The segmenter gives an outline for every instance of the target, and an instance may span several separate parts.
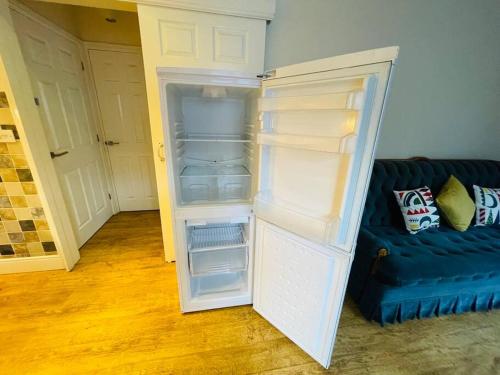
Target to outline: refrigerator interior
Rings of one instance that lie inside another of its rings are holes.
[[[170,83],[166,85],[170,138],[175,180],[176,200],[179,206],[203,204],[250,202],[252,192],[252,180],[255,164],[254,136],[257,122],[257,100],[260,90],[253,88]]]
[[[250,270],[249,233],[250,220],[247,216],[242,218],[220,219],[214,219],[201,223],[200,221],[186,222],[186,232],[188,259],[188,265],[190,281],[190,299],[198,301],[243,295],[249,293],[249,274]]]

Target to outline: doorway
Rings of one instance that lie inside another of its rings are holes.
[[[140,48],[121,48],[117,46],[102,46],[90,45],[88,49],[105,139],[104,144],[106,145],[111,165],[112,176],[117,195],[118,203],[121,211],[154,210],[159,209],[154,168],[144,74],[144,70]]]
[[[45,133],[49,139],[51,155],[63,193],[63,197],[79,247],[83,245],[112,215],[120,211],[151,210],[159,209],[153,165],[153,158],[137,14],[132,12],[24,0],[12,4],[12,14],[35,95],[34,100],[41,114]]]

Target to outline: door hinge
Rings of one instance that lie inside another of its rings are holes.
[[[38,97],[34,97],[34,101],[36,106],[39,106],[40,105],[40,101]]]
[[[81,68],[83,72],[85,69],[83,61],[81,61]]]
[[[257,75],[257,78],[266,79],[274,77],[276,74],[276,70],[270,70],[268,71],[267,71],[262,74]]]
[[[110,200],[112,199],[111,195],[112,194],[108,193],[108,196]]]
[[[97,141],[99,144],[100,140],[99,136],[97,133],[96,135]]]

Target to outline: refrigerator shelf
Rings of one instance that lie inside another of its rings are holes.
[[[244,135],[212,134],[192,134],[186,135],[176,138],[178,142],[182,141],[185,142],[225,142],[248,143],[252,141],[248,136]]]
[[[202,227],[194,227],[190,231],[188,242],[188,248],[189,252],[193,252],[208,251],[220,249],[234,248],[240,246],[246,246],[247,242],[245,237],[243,225],[241,224],[215,224],[211,225],[207,225]]]
[[[187,166],[182,169],[180,176],[181,178],[190,177],[207,177],[230,176],[242,176],[240,177],[252,176],[248,170],[245,166],[239,165],[222,165],[216,166],[208,165],[206,166]]]

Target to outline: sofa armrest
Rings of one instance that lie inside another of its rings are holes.
[[[388,246],[383,239],[372,234],[370,230],[362,226],[359,231],[356,249],[356,253],[353,261],[349,283],[349,292],[355,301],[359,301],[364,292],[367,282],[375,273],[379,264],[383,260],[382,258],[389,254]]]
[[[357,243],[357,252],[362,252],[372,258],[382,257],[389,255],[390,251],[388,246],[386,242],[381,238],[374,235],[368,230],[365,228],[361,227],[359,233]]]

